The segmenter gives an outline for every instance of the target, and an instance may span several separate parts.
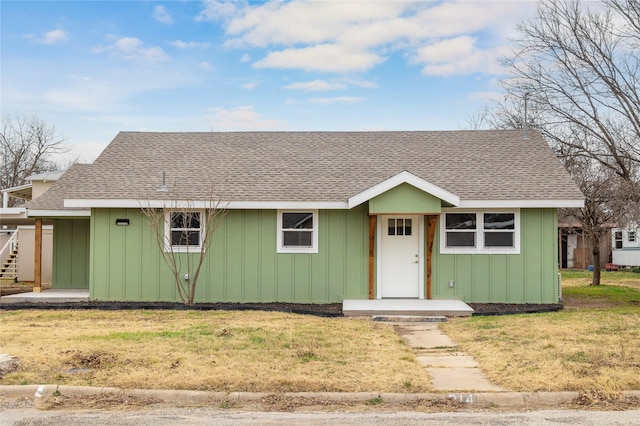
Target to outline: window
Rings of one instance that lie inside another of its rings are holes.
[[[387,230],[389,236],[412,236],[412,219],[402,218],[389,218],[388,221],[388,232]]]
[[[317,210],[310,210],[308,211],[278,211],[278,228],[277,245],[278,253],[296,253],[300,252],[307,253],[318,253],[318,214]]]
[[[201,250],[202,244],[202,236],[203,230],[202,215],[202,211],[167,211],[165,215],[165,233],[166,251],[181,252],[197,252]]]
[[[514,236],[515,226],[515,213],[484,213],[484,247],[487,248],[499,247],[510,248],[514,248],[515,240]]]
[[[519,211],[482,211],[480,212],[444,212],[444,216],[441,221],[441,253],[499,253],[516,254],[520,252],[519,241]]]
[[[623,236],[622,231],[616,231],[614,235],[615,241],[615,249],[622,249],[623,247]]]
[[[629,231],[628,234],[628,242],[636,242],[636,235],[635,231]]]

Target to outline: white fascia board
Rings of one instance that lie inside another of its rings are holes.
[[[348,208],[350,209],[359,205],[401,184],[405,183],[409,184],[454,206],[459,206],[460,200],[458,196],[435,185],[406,171],[403,171],[392,177],[348,199]]]
[[[27,209],[25,208],[0,208],[0,217],[9,218],[26,218],[27,216]]]
[[[46,210],[38,210],[28,209],[28,217],[91,217],[91,211],[86,209],[68,209]]]
[[[0,192],[5,193],[10,193],[16,191],[18,191],[31,188],[32,186],[32,184],[30,182],[29,184],[25,184],[13,187],[7,188],[0,190]]]
[[[462,200],[457,207],[462,208],[580,208],[584,207],[584,200]]]
[[[339,201],[324,201],[320,202],[306,201],[211,201],[167,200],[146,200],[124,199],[64,199],[64,206],[67,208],[140,208],[144,207],[149,208],[186,208],[199,209],[216,207],[227,209],[284,209],[288,210],[297,209],[348,209],[347,203]]]

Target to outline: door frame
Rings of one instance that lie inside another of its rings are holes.
[[[418,221],[418,232],[419,236],[418,249],[418,268],[419,266],[418,280],[419,292],[418,299],[425,299],[425,223],[424,214],[403,214],[377,214],[376,245],[377,254],[376,259],[376,299],[382,299],[382,257],[383,253],[382,246],[382,233],[385,229],[383,222],[387,219],[393,217],[403,217],[410,216],[417,217]]]

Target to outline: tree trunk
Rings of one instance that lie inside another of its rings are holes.
[[[593,257],[593,277],[591,286],[600,285],[601,275],[601,264],[600,259],[599,240],[596,245],[595,243],[592,251]]]

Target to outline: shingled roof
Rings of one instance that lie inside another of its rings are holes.
[[[26,206],[30,211],[41,210],[55,210],[60,211],[64,209],[64,199],[69,192],[77,185],[81,185],[86,178],[87,173],[90,169],[91,165],[85,164],[74,164],[67,170],[60,174],[56,182],[39,197],[28,202]]]
[[[539,133],[531,132],[526,140],[522,131],[493,131],[310,132],[215,132],[191,133],[120,132],[91,166],[82,169],[77,176],[67,179],[67,174],[58,182],[64,189],[64,198],[70,200],[159,200],[169,198],[168,194],[158,191],[164,173],[172,195],[182,199],[208,200],[212,184],[223,191],[225,201],[266,202],[345,202],[350,198],[405,171],[464,200],[583,200],[582,194]],[[51,200],[42,200],[43,206]]]

